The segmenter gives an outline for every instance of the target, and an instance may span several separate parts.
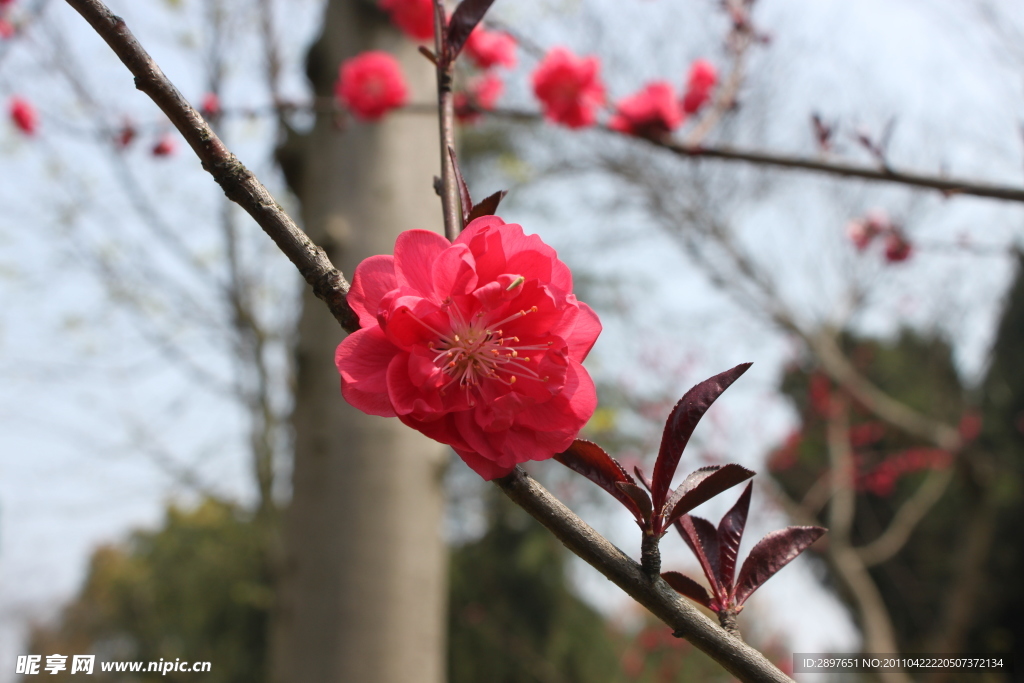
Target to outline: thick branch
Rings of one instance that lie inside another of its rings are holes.
[[[650,580],[640,566],[574,514],[537,482],[518,467],[513,473],[495,482],[505,494],[547,528],[571,551],[596,569],[683,637],[710,656],[741,681],[791,681],[759,652],[727,633],[682,598],[661,579]]]
[[[274,241],[296,267],[317,296],[325,301],[334,316],[347,331],[358,329],[358,320],[345,299],[349,285],[321,248],[315,245],[284,211],[258,179],[228,150],[199,114],[168,79],[128,29],[124,21],[115,15],[100,0],[67,0],[68,4],[78,11],[107,43],[134,75],[136,87],[150,97],[170,119],[229,198],[243,207]]]

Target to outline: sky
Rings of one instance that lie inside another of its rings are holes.
[[[245,417],[223,391],[232,378],[230,350],[202,318],[219,312],[189,305],[204,292],[191,266],[164,249],[151,249],[155,236],[136,212],[124,176],[135,180],[134,196],[167,198],[160,219],[205,262],[217,264],[223,248],[211,235],[220,194],[180,142],[177,155],[157,160],[148,151],[170,128],[83,21],[61,1],[16,1],[19,22],[41,7],[44,17],[14,41],[0,42],[0,100],[22,93],[41,108],[41,133],[28,140],[5,121],[0,129],[0,407],[0,683],[9,681],[25,624],[47,617],[76,590],[95,546],[124,539],[131,529],[157,524],[168,501],[194,501],[197,492],[181,482],[180,470],[198,473],[204,486],[226,497],[251,502],[253,493],[245,460]],[[1024,185],[1019,119],[1022,103],[1021,63],[1004,53],[976,4],[917,0],[759,0],[755,17],[772,41],[752,53],[736,125],[727,132],[743,144],[814,155],[808,122],[811,110],[842,123],[841,154],[868,163],[848,134],[858,125],[877,132],[895,118],[890,157],[895,166]],[[597,376],[655,393],[680,394],[691,384],[744,360],[756,365],[708,420],[701,446],[753,467],[792,425],[793,415],[774,391],[781,369],[794,355],[794,343],[711,287],[704,274],[615,182],[593,173],[541,174],[554,157],[585,159],[621,143],[598,133],[569,134],[543,126],[518,134],[521,162],[482,171],[476,196],[511,185],[504,217],[542,235],[591,286],[606,329],[588,364]],[[954,341],[960,368],[968,381],[979,377],[1010,268],[1005,248],[1019,241],[1020,209],[993,201],[957,199],[794,174],[774,174],[759,188],[759,174],[732,166],[711,168],[711,178],[739,179],[750,195],[722,197],[722,209],[745,244],[772,273],[787,302],[811,323],[835,320],[851,282],[868,287],[870,305],[851,323],[870,334],[893,334],[902,322],[945,332]],[[621,97],[653,77],[680,82],[690,60],[703,56],[722,64],[722,24],[709,0],[498,1],[494,13],[540,46],[560,44],[601,55],[611,98]],[[800,560],[761,590],[750,610],[765,612],[806,651],[853,648],[856,634],[841,608],[814,585],[814,565]],[[208,36],[196,0],[145,4],[111,1],[168,74],[194,102],[206,91],[206,70],[197,55]],[[884,267],[877,255],[857,256],[842,235],[846,220],[880,206],[905,225],[920,251],[906,266]],[[223,100],[229,108],[259,108],[267,103],[250,17],[228,27],[236,43]],[[284,92],[298,100],[307,96],[300,70],[303,48],[315,34],[321,2],[289,0],[288,21],[277,22],[285,65]],[[235,119],[228,131],[229,144],[277,192],[282,186],[271,165],[271,126],[259,116]],[[254,232],[251,261],[264,265],[270,313],[287,311],[298,290],[284,258],[261,251]],[[572,570],[588,597],[611,612],[625,610],[625,600],[585,566]],[[632,521],[584,503],[585,517],[620,546],[630,544]],[[525,54],[509,78],[505,105],[531,107],[527,76],[535,61]],[[141,139],[120,156],[101,140],[97,120],[116,130],[129,116]],[[756,521],[742,552],[761,534],[787,523],[755,488]],[[135,257],[146,263],[112,296],[103,264],[130,264]],[[153,338],[168,338],[187,352],[188,366],[175,361]],[[76,60],[53,60],[47,48],[62,41]],[[1007,26],[1024,21],[1007,1]],[[687,561],[678,549],[668,548],[666,563]],[[980,253],[954,248],[965,239]],[[705,511],[715,519],[728,502]]]

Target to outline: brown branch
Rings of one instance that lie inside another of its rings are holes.
[[[741,681],[791,681],[759,652],[727,633],[682,598],[659,577],[653,581],[645,574],[641,566],[600,535],[521,469],[517,467],[513,473],[495,482],[510,499],[529,513],[550,531],[571,551],[596,569],[683,637],[710,656]]]
[[[825,332],[813,336],[801,333],[806,342],[817,357],[826,373],[836,381],[858,401],[880,418],[907,433],[926,440],[940,448],[953,452],[958,451],[962,444],[958,431],[942,422],[923,415],[885,393],[857,371],[842,351],[831,333]]]
[[[441,181],[439,192],[442,202],[445,236],[449,241],[453,241],[460,232],[462,215],[459,202],[459,192],[454,175],[454,162],[450,150],[455,150],[454,125],[453,72],[453,61],[448,58],[447,33],[444,6],[442,0],[434,0],[435,18],[435,51],[437,82],[439,133],[440,147]]]
[[[857,607],[864,636],[863,650],[867,653],[898,654],[893,624],[882,596],[856,551],[850,546],[850,536],[855,516],[854,461],[849,439],[848,402],[841,396],[836,398],[827,426],[827,446],[831,470],[832,494],[829,509],[829,537],[828,552],[837,573],[848,589]],[[880,672],[879,678],[886,683],[910,683],[911,679],[904,672]]]
[[[666,136],[662,138],[636,138],[684,158],[695,158],[744,163],[796,171],[805,171],[840,177],[856,178],[869,181],[903,185],[939,191],[948,196],[967,195],[1016,202],[1024,202],[1024,188],[983,182],[962,178],[889,168],[885,169],[840,161],[834,161],[753,149],[740,148],[723,145],[692,146]],[[514,109],[495,109],[487,114],[520,123],[533,123],[542,121],[541,115],[536,112]],[[627,135],[603,126],[598,126],[604,132],[619,136]]]
[[[284,211],[266,188],[225,146],[198,113],[167,78],[119,17],[115,15],[99,0],[67,0],[68,4],[78,11],[106,42],[135,77],[136,88],[148,95],[169,118],[198,156],[203,166],[215,179],[227,196],[245,209],[293,263],[318,297],[323,300],[344,329],[352,331],[358,328],[358,320],[345,298],[349,285],[321,248],[314,244]]]
[[[865,566],[870,567],[886,561],[895,555],[905,545],[914,529],[941,498],[953,479],[954,467],[943,470],[932,471],[911,497],[900,506],[886,530],[872,542],[855,550]]]

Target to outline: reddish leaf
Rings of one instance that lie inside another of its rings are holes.
[[[825,533],[826,529],[819,527],[805,526],[803,527],[789,527],[769,533],[754,546],[742,567],[734,591],[733,599],[738,607],[742,605],[756,589]]]
[[[719,553],[716,528],[710,523],[702,518],[689,515],[685,515],[675,522],[676,528],[695,555],[716,596],[723,593],[718,577],[718,561]]]
[[[682,453],[699,421],[718,397],[740,376],[750,367],[751,363],[745,363],[710,378],[691,388],[674,407],[666,423],[659,453],[654,469],[652,494],[655,509],[661,511],[664,507],[668,491]]]
[[[636,486],[635,480],[614,459],[595,443],[577,438],[566,451],[555,455],[554,459],[587,478],[611,494],[632,512],[639,523],[644,524],[643,511],[630,495],[616,485],[620,483]]]
[[[673,493],[665,505],[666,510],[663,528],[667,527],[684,514],[729,488],[752,477],[754,472],[736,464],[728,464],[723,466],[708,466],[691,473]]]
[[[736,503],[720,521],[717,532],[720,556],[719,565],[721,582],[726,591],[731,591],[734,583],[736,560],[747,518],[752,488],[752,482],[748,484]]]
[[[634,466],[634,472],[641,483],[650,491],[652,487],[652,485],[650,481],[639,467],[640,466]]]
[[[624,482],[616,482],[615,486],[630,497],[640,510],[645,527],[649,523],[652,512],[652,505],[650,497],[647,492],[635,484]]]
[[[456,154],[454,149],[449,146],[448,150],[452,163],[455,177],[459,192],[460,197],[462,224],[462,229],[471,220],[470,215],[470,211],[473,206],[468,187],[461,173]]]
[[[463,0],[455,9],[449,22],[447,40],[451,60],[453,61],[457,58],[470,34],[487,12],[494,0]]]
[[[473,206],[467,218],[467,222],[471,221],[482,216],[494,215],[500,202],[507,194],[508,190],[502,190],[491,195],[484,199],[479,203]]]
[[[671,571],[660,574],[662,577],[674,590],[706,607],[710,607],[711,603],[711,597],[703,586],[692,579],[678,572]]]

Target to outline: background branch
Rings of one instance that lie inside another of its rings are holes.
[[[298,269],[317,297],[323,300],[344,329],[352,331],[358,328],[358,319],[344,298],[350,285],[330,261],[323,249],[313,243],[285,212],[262,183],[228,150],[202,117],[167,78],[119,17],[115,15],[100,0],[66,0],[100,35],[135,77],[136,88],[148,95],[161,109],[179,131],[228,197],[243,207],[274,241]]]

